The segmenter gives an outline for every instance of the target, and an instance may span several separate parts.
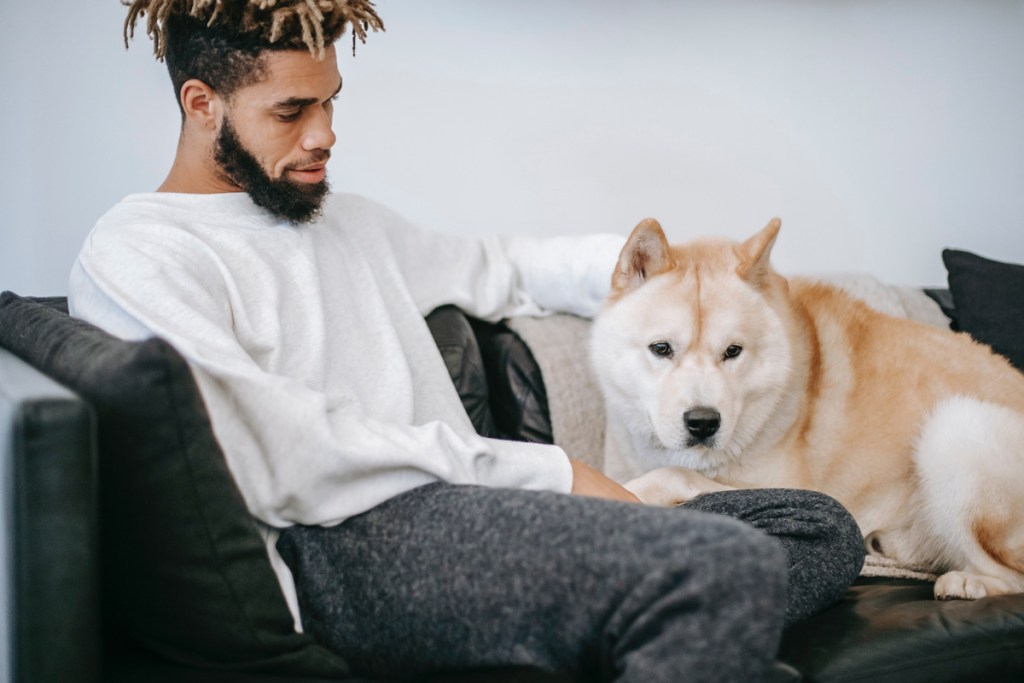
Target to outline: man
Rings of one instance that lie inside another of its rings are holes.
[[[296,621],[365,675],[404,676],[435,670],[518,664],[568,672],[585,681],[759,680],[772,659],[783,626],[836,599],[856,574],[862,555],[859,534],[850,516],[829,498],[805,492],[753,491],[707,495],[681,510],[647,509],[619,485],[553,446],[497,441],[475,435],[422,317],[438,305],[452,303],[485,320],[557,309],[591,316],[601,303],[622,241],[621,237],[470,239],[425,233],[381,206],[359,197],[328,194],[325,165],[336,138],[331,123],[334,101],[342,89],[333,43],[350,24],[356,36],[383,27],[369,0],[133,0],[125,33],[144,15],[159,57],[165,57],[183,119],[175,162],[156,193],[130,195],[98,221],[70,274],[71,312],[127,339],[163,336],[189,361],[231,471],[252,514],[264,526],[269,557]],[[743,523],[701,509],[737,516],[779,537],[777,541]]]

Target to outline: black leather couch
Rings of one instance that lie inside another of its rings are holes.
[[[344,662],[306,637],[294,633],[255,530],[230,479],[185,363],[163,341],[124,343],[67,316],[63,299],[28,300],[6,293],[0,300],[0,426],[3,430],[3,501],[7,508],[11,661],[11,681],[171,681],[282,682],[339,680],[350,676]],[[835,682],[1024,681],[1024,596],[1004,596],[972,601],[936,602],[926,581],[860,578],[839,603],[786,632],[772,680]],[[524,342],[504,325],[471,320],[454,308],[436,310],[427,320],[477,430],[488,435],[537,441],[552,440],[542,375]],[[439,672],[430,681],[562,681],[568,678],[536,671],[504,669],[453,674]],[[949,314],[955,312],[949,292],[933,292]]]

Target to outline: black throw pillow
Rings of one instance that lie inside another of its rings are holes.
[[[6,292],[0,298],[0,344],[90,402],[96,411],[99,454],[101,581],[104,620],[109,626],[168,659],[197,666],[324,677],[341,677],[348,672],[343,661],[305,635],[296,633],[259,533],[228,470],[187,363],[165,342],[156,338],[137,343],[120,340],[53,307]]]
[[[958,329],[968,333],[976,340],[992,347],[994,351],[1008,358],[1015,367],[1024,372],[1024,266],[991,260],[966,251],[947,249],[941,253],[948,275],[948,284],[955,306]]]
[[[490,395],[484,363],[478,342],[467,316],[458,308],[452,305],[444,305],[424,317],[463,405],[477,433],[482,436],[493,437],[498,435],[490,405]]]

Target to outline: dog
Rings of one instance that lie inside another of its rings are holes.
[[[608,297],[592,326],[591,360],[606,403],[608,448],[626,452],[638,471],[650,471],[625,485],[646,504],[679,505],[702,493],[738,488],[771,487],[812,489],[834,497],[852,513],[864,535],[867,553],[940,574],[933,591],[938,599],[975,599],[983,596],[1024,592],[1024,376],[1001,357],[963,334],[879,313],[836,287],[808,279],[783,277],[773,269],[769,257],[781,225],[777,218],[743,243],[709,238],[670,247],[659,222],[648,218],[635,227],[621,252]]]

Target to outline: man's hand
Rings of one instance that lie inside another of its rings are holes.
[[[733,490],[736,488],[715,481],[693,470],[679,467],[663,467],[651,471],[626,483],[625,487],[639,498],[644,504],[671,507],[679,506],[705,493]]]
[[[570,459],[573,472],[572,494],[577,495],[595,497],[636,503],[640,503],[639,499],[632,493],[596,469],[580,461]]]

